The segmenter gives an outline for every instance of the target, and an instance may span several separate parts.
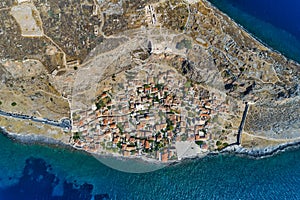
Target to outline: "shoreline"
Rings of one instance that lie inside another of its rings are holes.
[[[102,154],[97,154],[85,151],[86,150],[76,148],[70,145],[54,139],[43,136],[37,135],[23,135],[14,133],[10,133],[6,131],[4,127],[0,127],[0,134],[2,134],[13,142],[30,145],[36,144],[38,145],[47,146],[51,148],[63,148],[72,151],[79,151],[87,155],[92,156],[96,158],[99,157],[104,159],[108,158],[113,158],[120,161],[132,161],[139,162],[145,164],[164,165],[164,167],[172,166],[180,164],[186,161],[201,159],[212,156],[230,154],[228,155],[244,156],[248,158],[257,159],[262,159],[274,156],[285,151],[293,149],[300,149],[300,140],[292,142],[283,143],[275,146],[271,146],[263,148],[258,148],[248,149],[243,147],[239,145],[235,145],[229,146],[220,151],[214,151],[207,153],[209,154],[193,157],[184,158],[181,160],[172,160],[174,161],[164,163],[157,160],[151,159],[146,158],[141,156],[139,157],[125,157],[120,155],[116,155],[108,153]]]
[[[220,151],[220,154],[234,154],[238,156],[243,156],[254,159],[262,159],[274,156],[283,152],[293,149],[300,149],[300,140],[296,140],[296,141],[284,143],[274,146],[270,146],[263,148],[255,148],[251,149],[245,148],[239,145],[237,145],[229,146],[224,149]]]
[[[171,165],[176,162],[178,162],[178,160],[171,161],[164,163],[154,159],[141,156],[137,157],[138,156],[125,157],[121,155],[115,154],[109,152],[97,153],[89,152],[83,149],[79,148],[77,148],[69,144],[67,144],[59,140],[55,140],[55,139],[40,135],[28,134],[24,135],[15,133],[11,133],[7,131],[4,127],[0,127],[0,134],[1,134],[13,142],[28,145],[36,145],[47,146],[51,148],[63,148],[67,150],[81,152],[90,156],[92,156],[99,160],[99,157],[103,159],[109,158],[113,158],[117,160],[126,161],[134,160],[138,162],[147,164],[164,165],[166,166]]]
[[[1,134],[13,142],[28,145],[34,145],[34,144],[51,147],[59,147],[67,149],[72,151],[77,150],[78,150],[70,145],[55,139],[40,135],[28,134],[24,135],[15,133],[11,133],[7,131],[4,127],[0,127],[0,134]],[[81,152],[85,152],[87,151],[83,151]]]
[[[269,45],[265,42],[260,39],[260,38],[249,31],[244,27],[240,24],[238,23],[226,13],[222,11],[214,5],[214,4],[207,0],[205,0],[209,5],[210,7],[218,11],[219,13],[219,14],[223,15],[229,19],[233,24],[237,26],[243,31],[249,35],[251,37],[257,42],[272,52],[279,54],[280,56],[288,62],[290,62],[294,64],[299,65],[300,63],[292,58],[291,58],[287,55],[286,55],[278,50],[275,49]]]

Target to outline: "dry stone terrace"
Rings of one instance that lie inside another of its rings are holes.
[[[176,143],[184,141],[197,144],[200,150],[196,154],[205,152],[210,148],[215,148],[216,142],[212,140],[212,135],[210,131],[210,123],[219,102],[210,94],[208,90],[184,77],[173,68],[166,66],[161,66],[152,64],[148,64],[121,73],[113,76],[101,82],[94,105],[89,111],[73,113],[74,127],[77,131],[77,136],[74,141],[74,146],[97,152],[100,151],[109,151],[127,156],[134,155],[143,155],[160,160],[165,161],[177,158],[177,154]],[[220,109],[225,112],[229,109],[225,107]],[[195,154],[192,147],[191,155]]]

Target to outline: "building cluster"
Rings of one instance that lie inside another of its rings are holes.
[[[142,69],[148,73],[146,77],[140,75],[140,73],[127,72],[124,76],[126,81],[117,84],[119,89],[104,91],[99,95],[92,110],[77,113],[73,118],[74,124],[80,136],[75,145],[92,151],[105,150],[111,150],[111,152],[120,153],[125,156],[141,156],[143,155],[163,161],[167,161],[170,159],[176,159],[176,152],[175,143],[178,141],[195,141],[202,149],[207,149],[208,145],[207,141],[211,139],[209,131],[212,109],[213,99],[207,90],[192,82],[184,78],[175,71],[171,69],[163,71],[157,72],[150,67]]]

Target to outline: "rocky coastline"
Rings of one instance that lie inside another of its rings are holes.
[[[200,156],[185,158],[180,161],[179,160],[166,162],[164,166],[170,166],[179,164],[185,161],[204,158],[208,156],[214,156],[222,154],[224,155],[228,154],[249,157],[247,158],[261,159],[273,156],[291,149],[300,148],[300,142],[298,139],[297,141],[284,143],[275,146],[271,146],[263,148],[253,148],[251,149],[245,148],[240,145],[231,145],[225,148],[220,151],[216,151],[210,152],[204,156]],[[112,158],[117,159],[123,161],[127,161],[131,160],[140,161],[146,163],[159,165],[164,163],[159,162],[159,161],[142,157],[130,157],[126,158],[121,156],[117,156],[112,154],[97,154],[88,152],[82,149],[75,148],[69,144],[54,139],[39,135],[28,135],[30,134],[25,135],[7,132],[5,128],[0,127],[0,133],[14,142],[18,142],[24,144],[32,145],[34,144],[45,145],[54,148],[60,147],[65,148],[72,151],[80,151],[88,154],[93,156],[98,159],[101,158]]]
[[[266,148],[253,148],[251,149],[245,148],[239,145],[235,145],[229,146],[226,148],[220,151],[220,153],[224,153],[224,154],[228,153],[233,154],[250,157],[251,158],[260,159],[273,156],[290,149],[295,148],[299,148],[300,146],[300,142],[298,139],[297,141],[284,143],[278,145],[265,147]]]
[[[77,150],[70,145],[58,140],[40,135],[26,134],[27,135],[21,134],[8,132],[4,127],[0,127],[0,134],[2,134],[14,142],[16,142],[24,144],[33,145],[33,144],[46,145],[52,147],[59,147],[66,148],[70,150]]]

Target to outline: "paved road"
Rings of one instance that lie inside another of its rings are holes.
[[[247,114],[249,107],[249,105],[246,101],[245,107],[242,118],[242,120],[239,127],[238,131],[237,140],[237,144],[239,145],[241,144],[241,140],[242,132],[244,127]]]
[[[68,119],[63,119],[59,121],[56,121],[45,118],[39,118],[31,116],[19,114],[11,113],[0,110],[0,115],[7,117],[11,117],[19,119],[28,120],[45,124],[62,128],[67,130],[71,130],[71,121]]]

